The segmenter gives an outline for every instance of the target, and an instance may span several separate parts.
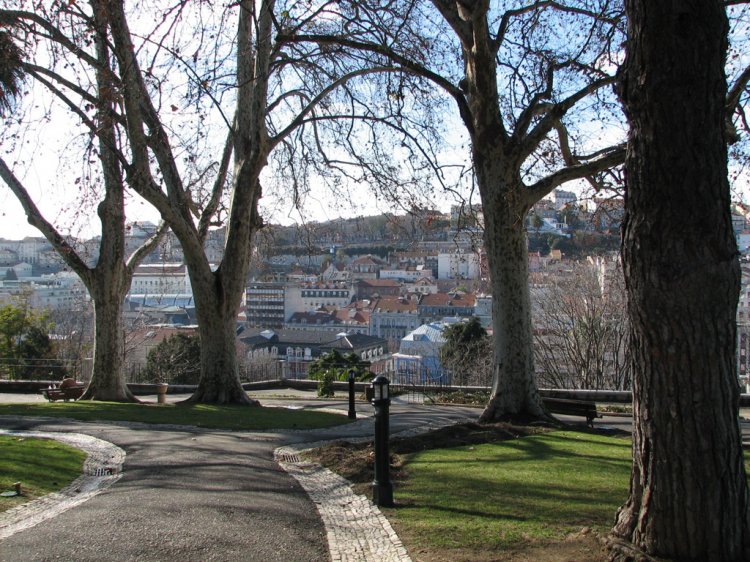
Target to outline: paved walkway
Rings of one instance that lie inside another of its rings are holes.
[[[371,417],[340,427],[309,431],[239,432],[204,431],[193,428],[133,428],[121,423],[95,424],[61,420],[0,417],[0,427],[47,432],[94,449],[108,441],[118,445],[105,453],[98,452],[88,464],[86,477],[95,479],[85,491],[77,484],[57,496],[49,496],[0,518],[0,560],[238,560],[318,560],[403,562],[411,559],[385,517],[367,498],[353,494],[348,482],[320,466],[298,461],[298,451],[335,439],[370,439],[374,431]],[[393,403],[390,433],[414,433],[476,417],[479,410],[463,407],[430,407]],[[292,403],[298,405],[346,410],[345,401]],[[370,415],[373,407],[358,402],[360,412]],[[31,530],[32,526],[53,517],[57,519]],[[118,466],[118,450],[128,454]],[[121,477],[117,486],[108,486]]]

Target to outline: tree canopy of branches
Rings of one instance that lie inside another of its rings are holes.
[[[201,338],[201,379],[191,401],[251,403],[239,384],[235,344],[236,321],[247,276],[254,235],[262,225],[258,204],[262,194],[261,177],[270,159],[274,161],[275,179],[291,187],[291,200],[300,202],[307,188],[307,179],[314,170],[325,184],[338,185],[335,175],[352,176],[350,170],[371,170],[370,178],[381,178],[366,157],[345,157],[366,146],[373,162],[392,161],[388,143],[363,142],[351,129],[352,123],[389,118],[390,107],[383,106],[382,115],[373,113],[367,78],[392,70],[392,65],[375,64],[337,48],[319,45],[282,46],[275,37],[293,21],[315,22],[327,16],[325,8],[267,0],[256,2],[243,0],[218,11],[210,2],[179,2],[170,7],[102,0],[90,0],[88,12],[82,2],[55,6],[54,11],[4,13],[5,17],[30,28],[72,59],[81,76],[98,74],[108,82],[96,91],[84,90],[62,76],[53,76],[41,65],[33,71],[54,89],[67,88],[80,99],[73,107],[106,106],[109,129],[93,126],[90,131],[103,142],[121,167],[129,186],[156,208],[181,243],[190,276]],[[227,227],[223,261],[211,265],[203,248],[209,228],[220,223]],[[89,52],[92,37],[98,37],[108,56],[99,58]],[[109,130],[127,141],[127,151],[101,136]],[[419,170],[398,176],[403,184],[415,185]],[[384,186],[401,167],[391,164],[389,177],[379,183]],[[221,146],[214,143],[219,137],[227,140]],[[63,17],[65,25],[54,23]]]
[[[750,559],[748,493],[739,423],[739,390],[734,352],[740,273],[730,211],[730,192],[727,175],[727,83],[725,73],[728,23],[724,5],[720,2],[627,0],[628,26],[627,59],[622,70],[620,90],[630,125],[628,155],[626,163],[627,190],[623,239],[623,256],[630,323],[633,382],[633,462],[629,498],[619,511],[613,533],[613,560],[649,559],[735,561]]]

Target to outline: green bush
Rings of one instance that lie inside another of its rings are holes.
[[[320,397],[325,397],[327,398],[335,396],[333,384],[334,380],[334,373],[331,371],[327,371],[320,376],[316,394]]]
[[[165,382],[171,384],[197,384],[200,373],[200,341],[198,337],[179,333],[167,338],[154,347],[149,353],[147,359],[147,368],[149,379],[153,382]]]
[[[370,363],[361,361],[359,357],[354,353],[350,353],[343,357],[338,351],[334,350],[331,352],[323,355],[311,363],[308,369],[308,378],[312,380],[322,380],[330,372],[333,380],[344,381],[348,381],[349,373],[352,369],[355,373],[355,380],[360,381],[368,381],[372,379],[373,375],[368,369]]]

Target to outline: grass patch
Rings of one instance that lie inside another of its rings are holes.
[[[559,431],[496,443],[425,451],[411,454],[404,464],[409,477],[398,489],[396,496],[402,507],[386,511],[412,548],[429,550],[490,551],[511,551],[522,543],[535,543],[562,539],[587,527],[604,532],[611,526],[614,513],[627,498],[631,461],[630,439],[567,431]]]
[[[608,532],[618,507],[627,499],[631,462],[631,443],[629,437],[606,436],[595,432],[557,431],[537,426],[461,424],[408,439],[392,438],[391,445],[396,507],[384,511],[414,559],[421,561],[558,561],[597,562],[606,558],[595,532]],[[351,444],[339,442],[311,452],[311,457],[355,482],[355,491],[371,496],[373,455],[371,444]]]
[[[83,402],[63,402],[35,404],[0,404],[0,415],[25,416],[39,416],[69,418],[84,421],[126,421],[153,424],[171,424],[195,426],[205,428],[240,430],[289,429],[313,429],[338,425],[350,422],[345,415],[310,410],[224,405],[196,404],[192,405],[170,404],[148,404],[81,401]]]
[[[86,453],[75,448],[53,440],[0,435],[0,492],[13,491],[15,482],[22,482],[22,496],[0,497],[0,513],[33,499],[64,488],[81,475]]]

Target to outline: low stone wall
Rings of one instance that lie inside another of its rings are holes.
[[[540,389],[540,395],[544,397],[586,400],[602,403],[621,403],[628,404],[632,402],[632,392],[626,391],[561,389]],[[317,390],[318,381],[303,379],[283,379],[245,383],[241,384],[246,391],[291,388],[301,390]],[[59,384],[60,380],[34,381],[14,381],[0,380],[0,393],[37,393],[53,384]],[[135,395],[150,395],[157,394],[158,384],[149,384],[131,383],[127,385]],[[198,385],[169,385],[167,394],[189,394],[195,391]],[[442,392],[489,390],[485,387],[474,387],[442,386],[438,388]],[[355,391],[359,393],[364,392],[370,386],[370,382],[355,382]],[[750,407],[750,394],[740,394],[740,407]],[[335,390],[348,390],[348,381],[333,381]],[[433,386],[429,388],[436,390]]]

